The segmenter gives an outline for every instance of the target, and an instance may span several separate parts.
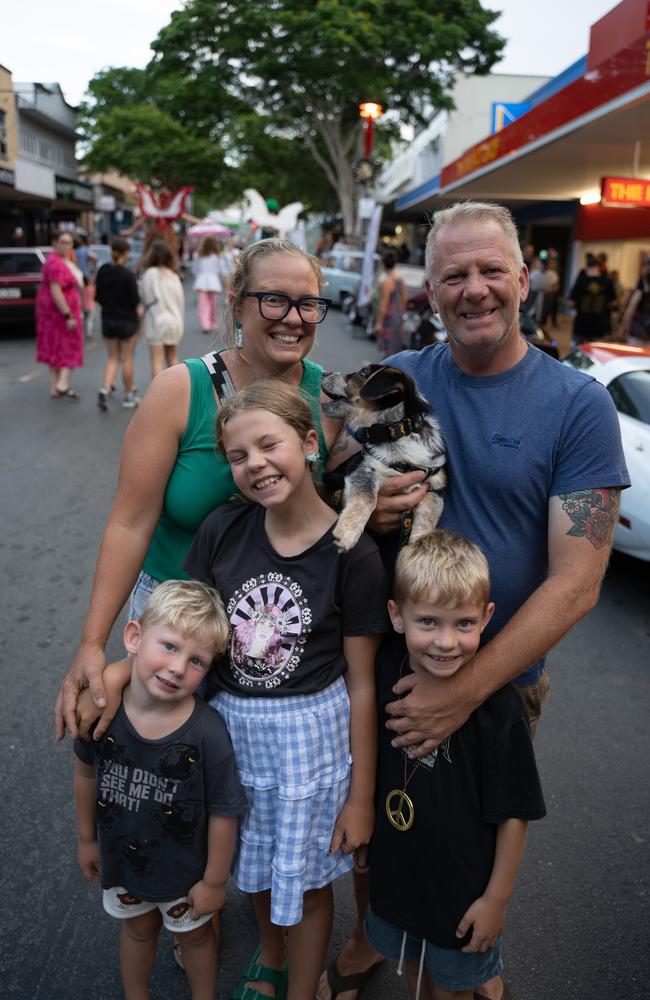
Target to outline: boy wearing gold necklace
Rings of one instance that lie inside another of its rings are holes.
[[[410,994],[414,1000],[473,1000],[481,997],[480,986],[502,973],[500,936],[523,853],[528,821],[544,817],[545,809],[524,705],[515,688],[508,684],[480,706],[460,728],[427,757],[412,760],[406,751],[391,747],[391,732],[380,726],[377,786],[377,825],[370,849],[370,907],[366,922],[367,937],[378,952],[405,965]],[[489,571],[485,557],[475,544],[449,531],[437,531],[402,549],[397,561],[393,601],[388,606],[396,636],[382,645],[377,662],[377,680],[380,709],[395,699],[392,686],[407,672],[427,672],[443,683],[473,658],[495,606],[489,600]]]

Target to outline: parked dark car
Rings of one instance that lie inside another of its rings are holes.
[[[37,292],[41,282],[41,271],[47,255],[51,252],[51,248],[35,247],[0,247],[0,330],[6,332],[15,325],[28,326],[33,327],[35,322],[35,301]]]

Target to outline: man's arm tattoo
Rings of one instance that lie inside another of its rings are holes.
[[[581,490],[559,495],[564,509],[573,523],[567,534],[576,537],[586,537],[596,549],[602,548],[610,543],[618,518],[620,492],[619,488],[600,488],[588,490]]]

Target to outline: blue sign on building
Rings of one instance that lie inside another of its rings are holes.
[[[507,126],[528,112],[532,107],[532,103],[514,103],[492,102],[492,116],[491,133],[493,134],[500,131]]]

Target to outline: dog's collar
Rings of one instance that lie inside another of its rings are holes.
[[[389,424],[376,424],[366,427],[354,429],[345,424],[346,432],[362,445],[369,444],[382,444],[396,441],[410,434],[421,431],[425,426],[425,416],[421,412]]]

